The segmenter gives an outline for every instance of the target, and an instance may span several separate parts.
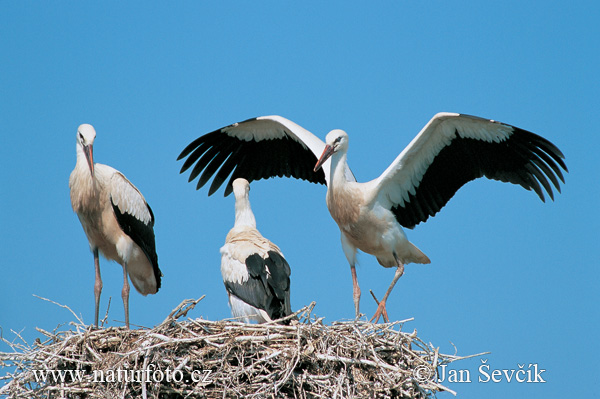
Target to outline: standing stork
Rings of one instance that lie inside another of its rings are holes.
[[[122,265],[124,281],[122,291],[126,325],[129,329],[129,286],[128,275],[137,291],[144,295],[156,293],[161,285],[161,272],[158,265],[153,227],[154,223],[154,216],[150,207],[139,190],[120,172],[109,166],[93,162],[93,145],[96,134],[95,129],[90,124],[81,124],[77,132],[77,159],[75,168],[72,172],[69,180],[71,204],[79,219],[86,234],[94,257],[95,273],[95,325],[98,326],[99,310],[99,303],[102,286],[99,263],[99,251],[107,260],[113,260]]]
[[[196,188],[202,187],[217,171],[210,188],[209,195],[215,192],[231,173],[231,178],[225,190],[225,195],[230,194],[232,180],[242,176],[250,181],[277,176],[293,177],[327,185],[326,202],[331,215],[340,228],[342,247],[351,268],[355,309],[358,318],[359,314],[360,289],[355,270],[357,248],[375,256],[383,267],[396,267],[395,276],[371,320],[388,319],[385,305],[389,295],[407,263],[430,263],[429,258],[408,240],[402,227],[411,229],[435,215],[466,182],[482,177],[518,184],[528,190],[533,189],[544,202],[544,189],[553,200],[553,193],[550,181],[560,193],[559,179],[565,183],[560,167],[567,171],[562,152],[547,140],[531,132],[500,122],[457,113],[437,113],[421,131],[378,178],[365,183],[358,183],[347,166],[348,135],[343,130],[332,130],[326,137],[326,143],[295,123],[279,116],[263,116],[227,126],[202,136],[192,142],[183,150],[178,159],[187,157],[181,169],[181,173],[194,165],[188,181],[194,180],[203,170]]]
[[[262,323],[281,318],[291,314],[290,297],[290,268],[279,248],[273,243],[262,236],[256,228],[256,221],[250,206],[249,197],[250,187],[248,181],[242,178],[238,178],[232,184],[235,200],[235,224],[226,237],[226,243],[220,250],[222,256],[221,265],[221,270],[233,317],[239,318],[248,324],[252,320]]]

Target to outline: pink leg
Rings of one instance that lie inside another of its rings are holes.
[[[360,314],[359,310],[359,306],[361,294],[361,291],[358,283],[356,271],[355,266],[353,263],[351,266],[351,271],[353,283],[353,296],[355,308],[356,316],[356,318],[358,318]]]
[[[131,328],[130,327],[129,322],[129,303],[128,305],[130,288],[129,283],[127,269],[127,265],[125,262],[123,266],[124,276],[124,282],[122,290],[122,296],[124,307],[125,317],[125,321],[127,329]]]
[[[101,278],[99,262],[99,257],[98,250],[96,247],[93,251],[94,258],[95,272],[95,282],[94,286],[95,302],[95,326],[98,327],[99,313],[100,297],[103,286]]]
[[[371,323],[374,319],[376,324],[381,316],[383,316],[385,323],[389,322],[389,317],[388,319],[387,311],[385,306],[386,302],[398,279],[403,275],[404,271],[404,265],[399,262],[393,279],[391,283],[382,300],[379,302],[378,307],[374,315],[370,320]]]

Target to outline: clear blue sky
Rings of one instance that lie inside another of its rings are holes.
[[[121,170],[144,194],[156,214],[156,245],[164,277],[161,292],[145,298],[131,290],[131,323],[151,327],[158,323],[183,299],[207,296],[189,316],[216,320],[230,316],[220,272],[219,250],[234,219],[233,198],[196,190],[179,171],[178,154],[192,139],[222,126],[256,116],[279,113],[323,138],[330,129],[341,128],[350,134],[349,162],[359,182],[377,177],[437,111],[460,112],[499,120],[537,133],[553,141],[565,154],[569,170],[562,194],[544,205],[535,194],[517,186],[482,180],[465,185],[438,215],[406,234],[433,260],[430,265],[408,265],[387,306],[391,319],[415,318],[405,329],[417,329],[420,337],[445,351],[464,355],[486,351],[492,370],[533,363],[544,369],[545,384],[477,383],[478,359],[455,364],[472,372],[474,383],[448,384],[463,398],[553,398],[586,396],[600,389],[597,376],[599,313],[599,160],[600,137],[598,127],[600,45],[599,4],[592,2],[505,1],[493,4],[477,2],[380,2],[376,6],[343,2],[183,2],[162,4],[143,2],[96,4],[89,2],[4,2],[0,16],[0,160],[0,260],[0,324],[5,338],[12,339],[11,328],[31,341],[38,336],[35,326],[50,330],[73,319],[68,311],[33,297],[33,293],[69,306],[88,323],[93,322],[93,259],[80,223],[70,207],[68,177],[75,164],[75,135],[78,124],[89,123],[96,127],[95,160]],[[328,322],[353,317],[351,278],[337,229],[325,206],[325,187],[289,179],[274,179],[252,183],[251,201],[261,232],[280,246],[292,267],[292,307],[296,309],[316,300],[316,313]],[[376,310],[368,289],[382,296],[394,273],[380,267],[372,256],[360,254],[357,272],[363,292],[362,310],[370,316]],[[122,326],[121,266],[101,260],[104,283],[101,314],[112,296],[109,325]]]

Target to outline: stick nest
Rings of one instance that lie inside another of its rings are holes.
[[[247,324],[231,321],[211,321],[200,319],[177,320],[199,303],[201,299],[183,301],[161,324],[151,329],[128,330],[122,327],[96,329],[73,321],[69,330],[49,332],[38,329],[45,337],[30,346],[16,333],[15,343],[3,340],[14,352],[0,354],[0,365],[13,370],[0,378],[5,383],[0,388],[0,394],[13,398],[212,398],[240,397],[254,398],[428,398],[443,390],[453,392],[433,380],[437,366],[467,357],[439,354],[436,349],[420,340],[415,333],[401,332],[405,320],[380,325],[358,320],[338,322],[328,325],[312,314],[314,303],[290,316],[291,324]]]

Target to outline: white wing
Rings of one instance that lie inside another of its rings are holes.
[[[110,198],[116,219],[122,231],[130,237],[140,248],[145,254],[152,266],[157,284],[157,291],[160,287],[162,274],[159,268],[155,242],[155,237],[153,228],[154,224],[154,216],[151,209],[138,189],[122,174],[115,170],[109,180],[110,190]]]
[[[552,199],[553,193],[548,178],[560,192],[558,178],[565,182],[558,165],[566,170],[561,151],[547,140],[530,132],[503,123],[472,116],[453,113],[437,113],[379,178],[367,183],[373,194],[372,200],[393,211],[400,224],[410,228],[436,214],[450,199],[460,187],[469,181],[484,176],[488,178],[521,185],[528,190],[532,189],[544,200],[542,185]]]
[[[124,175],[117,171],[115,171],[110,180],[110,194],[113,204],[119,209],[122,214],[126,213],[132,216],[146,225],[153,226],[154,218],[142,194]]]
[[[256,313],[254,310],[266,312],[266,319],[277,319],[291,314],[290,301],[290,267],[280,252],[277,246],[261,236],[259,232],[253,229],[251,234],[228,234],[226,243],[221,249],[221,271],[227,292],[250,306],[250,308],[239,306],[237,310],[232,307],[234,316],[250,316]],[[244,307],[249,313],[243,312]]]
[[[327,163],[317,172],[312,171],[325,147],[325,143],[313,134],[295,123],[280,116],[261,116],[221,128],[206,134],[193,141],[183,150],[178,159],[187,158],[181,169],[181,174],[195,164],[188,181],[193,180],[202,172],[196,188],[201,187],[215,175],[208,194],[213,194],[231,174],[229,181],[225,190],[225,195],[229,195],[232,190],[231,184],[238,176],[250,181],[275,177],[292,177],[322,184],[329,184],[329,167]],[[346,175],[349,180],[356,181],[348,168]]]

